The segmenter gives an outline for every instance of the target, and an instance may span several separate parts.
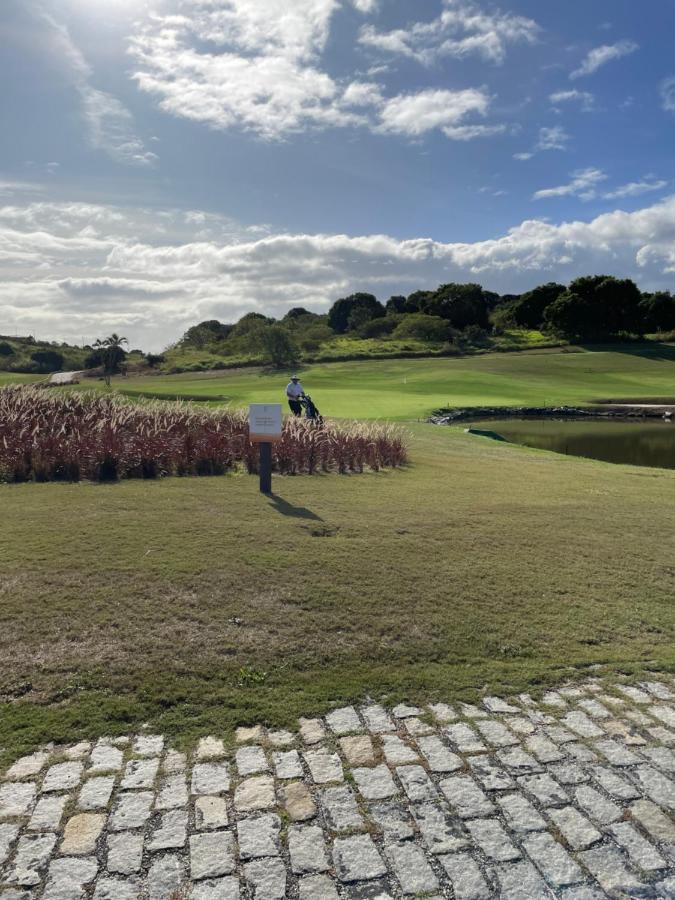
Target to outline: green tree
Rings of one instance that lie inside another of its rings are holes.
[[[11,356],[15,354],[13,347],[7,342],[3,341],[0,344],[0,356],[7,357]]]
[[[499,296],[483,290],[481,285],[472,283],[464,284],[449,283],[442,285],[420,302],[420,311],[428,315],[439,316],[445,319],[455,328],[460,330],[470,325],[477,325],[483,328],[487,328],[489,324],[489,313]]]
[[[64,362],[64,358],[62,354],[56,351],[44,349],[35,351],[31,355],[31,359],[35,366],[36,371],[44,374],[62,370]]]
[[[521,327],[537,329],[543,325],[545,310],[566,291],[565,285],[551,282],[535,288],[521,295],[506,302],[516,324]]]
[[[640,307],[641,295],[636,285],[629,279],[617,279],[611,276],[582,276],[571,283],[568,290],[546,308],[544,315],[545,327],[557,334],[571,340],[603,340],[625,332],[641,334],[645,329]]]
[[[345,334],[349,328],[350,315],[358,308],[362,308],[368,311],[370,319],[385,316],[385,310],[383,306],[374,295],[366,293],[355,293],[348,297],[337,300],[329,310],[328,317],[330,327],[338,334]]]
[[[406,307],[407,301],[405,296],[397,295],[392,295],[386,303],[385,307],[387,314],[400,314],[406,312]]]
[[[165,361],[165,357],[161,354],[146,353],[145,356],[145,361],[149,368],[155,368],[160,365]]]
[[[276,323],[264,326],[261,332],[261,342],[266,357],[277,368],[292,366],[297,363],[299,356],[298,347],[289,331],[281,325]]]
[[[426,301],[433,295],[432,291],[419,290],[410,294],[406,300],[404,310],[405,313],[414,313],[421,312]]]
[[[122,364],[126,358],[126,352],[123,345],[128,344],[128,340],[114,333],[107,338],[97,340],[93,345],[93,349],[100,352],[103,370],[104,381],[107,386],[110,386],[112,376],[120,372]]]
[[[217,342],[221,342],[225,340],[233,329],[233,325],[222,323],[217,320],[206,320],[188,329],[179,342],[183,345],[189,345],[198,349],[202,349]]]
[[[640,304],[640,313],[646,333],[667,332],[675,329],[675,296],[667,291],[643,294]]]

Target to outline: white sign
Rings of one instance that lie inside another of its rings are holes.
[[[269,442],[281,440],[282,435],[282,404],[251,404],[249,408],[249,425],[250,441],[255,442]]]

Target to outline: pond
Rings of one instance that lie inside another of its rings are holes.
[[[591,458],[616,463],[665,468],[675,468],[675,423],[664,420],[592,420],[514,419],[481,421],[472,426],[482,431],[496,432],[508,441],[564,454]]]

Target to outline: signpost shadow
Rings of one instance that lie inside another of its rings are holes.
[[[317,521],[323,521],[322,518],[310,510],[306,508],[293,505],[278,495],[272,493],[268,495],[271,501],[270,505],[278,512],[283,515],[292,517]]]

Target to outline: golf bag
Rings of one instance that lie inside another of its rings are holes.
[[[309,395],[305,394],[300,401],[303,407],[305,414],[305,418],[312,421],[318,425],[323,425],[323,418]]]

